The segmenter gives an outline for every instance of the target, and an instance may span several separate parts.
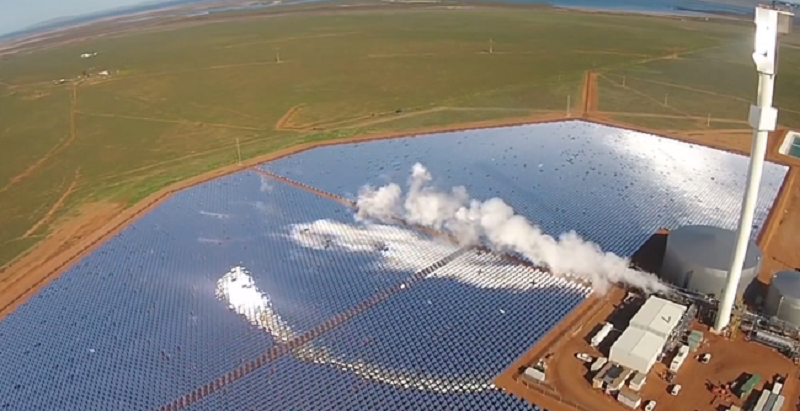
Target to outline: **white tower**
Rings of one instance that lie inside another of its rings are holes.
[[[777,127],[777,110],[772,105],[777,62],[777,39],[779,34],[789,33],[793,14],[767,6],[758,6],[755,10],[755,22],[756,28],[753,58],[758,74],[758,91],[756,104],[750,106],[749,123],[754,130],[747,181],[737,233],[737,239],[725,288],[720,304],[713,331],[721,332],[729,325],[749,239],[751,234],[755,207],[767,149],[768,134]]]

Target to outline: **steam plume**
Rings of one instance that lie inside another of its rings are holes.
[[[416,163],[412,168],[408,184],[408,192],[404,195],[402,188],[394,182],[378,188],[366,186],[360,190],[356,203],[357,208],[356,219],[360,221],[375,220],[385,222],[393,222],[399,218],[409,224],[422,226],[444,231],[457,238],[461,245],[477,245],[483,243],[498,251],[511,251],[519,253],[534,263],[547,267],[554,274],[571,276],[590,282],[595,292],[605,293],[611,283],[622,283],[649,292],[665,291],[665,287],[654,275],[630,268],[629,260],[608,252],[603,252],[597,244],[584,240],[574,231],[564,233],[555,238],[545,233],[521,215],[515,214],[513,209],[501,199],[493,198],[482,202],[470,198],[465,187],[459,186],[447,191],[441,191],[431,186],[432,176],[422,164]]]

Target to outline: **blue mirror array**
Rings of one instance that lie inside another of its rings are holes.
[[[748,159],[743,156],[647,134],[578,121],[562,122],[477,130],[324,147],[276,160],[261,167],[270,171],[328,192],[354,199],[364,183],[380,186],[392,180],[404,187],[413,163],[420,162],[429,169],[437,186],[446,189],[459,185],[465,186],[474,198],[484,200],[498,196],[553,236],[574,229],[583,237],[618,255],[629,256],[658,228],[695,224],[707,224],[735,230],[747,171]],[[786,166],[766,163],[754,223],[760,228],[788,170]]]
[[[589,290],[490,255],[461,250],[398,227],[355,225],[350,210],[332,201],[248,171],[226,177],[179,192],[93,251],[0,322],[0,410],[157,410],[280,346],[281,334],[258,325],[284,323],[288,334],[300,335],[390,289],[387,299],[188,406],[198,410],[487,410],[536,409],[492,387],[490,381],[586,297]],[[632,132],[579,122],[572,122],[474,131],[319,148],[260,166],[315,187],[352,198],[362,184],[404,183],[414,162],[426,164],[441,188],[464,184],[475,198],[501,197],[552,235],[571,229],[617,254],[629,255],[658,227],[695,223],[734,227],[747,165],[744,157]],[[275,318],[259,324],[219,295],[219,280],[235,266],[244,267]],[[762,223],[786,172],[786,167],[767,163],[755,223]],[[421,279],[397,291],[397,285],[417,277]]]
[[[259,287],[269,291],[272,305],[298,333],[324,322],[455,251],[455,247],[430,243],[425,237],[410,233],[403,239],[420,243],[416,248],[405,247],[403,263],[388,263],[380,248],[348,249],[348,242],[363,242],[364,236],[352,223],[351,211],[331,201],[281,183],[265,182],[254,171],[229,176],[180,192],[96,249],[0,322],[0,410],[154,410],[261,355],[275,344],[271,335],[249,323],[216,297],[217,281],[235,265],[247,266]],[[296,226],[323,220],[341,230],[331,248],[314,249],[291,239]]]

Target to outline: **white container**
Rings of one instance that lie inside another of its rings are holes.
[[[605,339],[613,328],[613,325],[610,323],[605,323],[601,329],[592,337],[591,342],[591,347],[598,347]]]
[[[608,361],[606,357],[598,357],[593,363],[590,368],[592,372],[596,372],[600,370],[607,362]]]

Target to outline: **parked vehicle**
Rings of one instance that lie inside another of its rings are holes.
[[[653,411],[655,408],[657,404],[657,402],[653,400],[651,400],[647,402],[644,408],[645,411]]]
[[[705,353],[700,356],[700,362],[704,364],[706,364],[710,361],[711,357],[711,354],[709,353]]]
[[[674,396],[676,396],[680,393],[682,386],[679,384],[675,384],[671,387],[670,392],[670,394]]]
[[[584,362],[591,362],[594,360],[593,359],[589,354],[585,353],[577,353],[575,357]]]

